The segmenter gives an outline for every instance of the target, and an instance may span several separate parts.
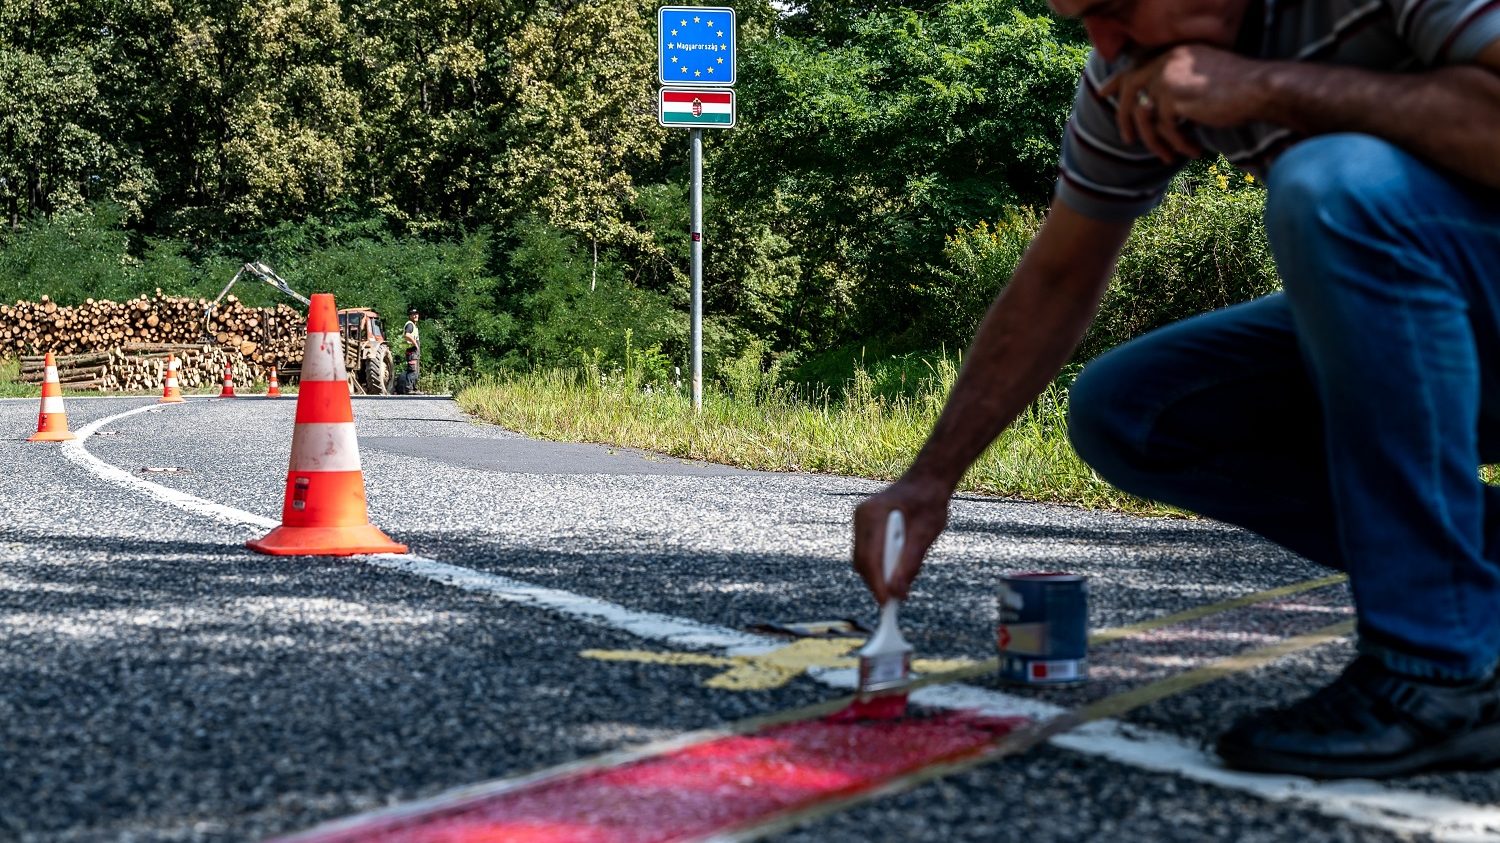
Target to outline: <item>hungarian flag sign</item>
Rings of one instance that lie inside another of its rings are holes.
[[[672,127],[693,127],[726,128],[733,127],[735,120],[735,109],[734,92],[730,90],[674,89],[661,89],[659,96],[660,125]]]

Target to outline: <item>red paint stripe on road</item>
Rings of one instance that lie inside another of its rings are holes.
[[[611,768],[589,770],[458,804],[435,807],[418,815],[373,819],[368,823],[306,838],[321,843],[398,843],[479,843],[487,841],[569,843],[662,843],[692,839],[761,822],[784,812],[866,792],[924,767],[971,757],[1027,721],[1015,718],[985,718],[960,714],[942,714],[928,718],[881,722],[809,721],[774,727],[757,733],[722,738]]]

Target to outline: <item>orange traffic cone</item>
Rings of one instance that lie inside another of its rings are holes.
[[[368,521],[366,498],[337,314],[332,294],[315,294],[311,302],[284,503],[283,524],[261,539],[247,542],[248,548],[271,555],[348,555],[370,553],[406,553],[407,546],[395,542]]]
[[[223,376],[221,393],[218,398],[232,398],[236,396],[233,384],[233,379],[232,364],[226,362]]]
[[[28,441],[64,441],[77,439],[75,435],[69,431],[65,413],[57,369],[52,352],[47,352],[44,361],[45,369],[37,431],[30,437]]]
[[[280,397],[281,393],[278,380],[277,368],[272,365],[269,375],[269,383],[267,397]]]
[[[185,402],[178,384],[177,373],[179,366],[174,354],[169,353],[165,366],[164,375],[164,389],[163,394],[158,403],[180,403]]]

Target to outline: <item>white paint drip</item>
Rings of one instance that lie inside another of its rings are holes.
[[[1223,768],[1214,757],[1180,737],[1111,720],[1099,720],[1051,739],[1053,746],[1143,769],[1172,774],[1276,802],[1290,803],[1362,825],[1460,843],[1500,843],[1500,809],[1364,781],[1320,782],[1304,778],[1243,773]],[[644,639],[680,647],[719,649],[734,654],[763,651],[785,644],[780,640],[677,617],[630,609],[621,605],[413,555],[386,554],[358,557],[376,566],[624,631]],[[275,521],[149,482],[99,459],[82,446],[98,428],[131,416],[161,409],[150,405],[99,420],[78,430],[78,440],[62,443],[67,458],[100,477],[188,511],[218,520],[266,528],[278,526]],[[1045,702],[961,684],[922,687],[910,696],[914,703],[935,708],[975,711],[986,716],[1044,719],[1061,715],[1066,709]],[[857,672],[851,669],[814,668],[808,676],[830,687],[851,690],[857,688]],[[491,792],[515,784],[514,778],[463,787],[450,793],[454,799],[472,799],[476,791]],[[591,762],[562,765],[571,770],[605,767],[614,754]],[[340,827],[375,817],[369,814],[336,821]],[[426,807],[447,803],[447,793],[422,802]],[[540,773],[518,778],[534,781]]]

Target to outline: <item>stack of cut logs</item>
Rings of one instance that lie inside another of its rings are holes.
[[[167,353],[173,354],[180,363],[178,378],[181,389],[220,385],[226,363],[231,366],[235,384],[242,388],[252,383],[268,381],[269,367],[256,363],[241,355],[236,349],[204,345],[131,343],[108,351],[54,357],[63,388],[79,390],[140,391],[158,392],[163,388]],[[44,376],[44,356],[21,356],[20,381],[39,384]],[[284,383],[295,376],[295,372],[282,369],[277,373]]]
[[[220,382],[226,361],[234,366],[236,383],[264,380],[272,364],[278,366],[283,383],[296,376],[303,352],[305,316],[285,304],[270,308],[249,308],[230,295],[209,315],[206,300],[163,296],[159,289],[153,297],[142,296],[125,302],[92,300],[76,306],[59,306],[44,296],[41,301],[0,305],[0,356],[20,357],[22,381],[40,381],[43,353],[55,352],[63,386],[74,389],[151,390],[161,389],[161,365],[167,353],[175,353],[182,362],[179,377],[184,388]]]

